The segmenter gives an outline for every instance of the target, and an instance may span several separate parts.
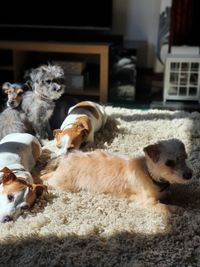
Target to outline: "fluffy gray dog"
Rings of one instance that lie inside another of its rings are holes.
[[[55,101],[61,97],[65,90],[64,79],[64,71],[60,66],[56,65],[52,65],[48,64],[49,65],[42,65],[39,67],[30,71],[28,82],[33,91],[28,91],[24,94],[21,106],[26,115],[28,120],[31,124],[36,135],[40,139],[52,138],[52,132],[50,127],[49,120],[53,113],[55,106]]]

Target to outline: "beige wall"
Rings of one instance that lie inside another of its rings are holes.
[[[157,39],[158,28],[158,24],[160,5],[161,0],[113,0],[113,32],[119,34],[124,34],[124,39],[138,41],[146,41],[147,45],[147,49],[146,54],[144,50],[144,58],[140,58],[139,64],[145,67],[153,67],[155,62],[155,54]]]

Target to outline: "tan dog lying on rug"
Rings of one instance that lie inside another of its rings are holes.
[[[169,140],[161,141],[155,144],[147,146],[143,149],[145,156],[134,158],[125,158],[114,155],[107,152],[103,152],[99,150],[85,153],[78,151],[76,151],[60,157],[54,160],[47,166],[46,173],[40,178],[43,180],[47,180],[48,185],[68,191],[74,191],[85,190],[98,193],[109,193],[118,196],[124,196],[137,201],[141,204],[149,204],[153,205],[159,202],[161,194],[170,184],[177,183],[187,183],[192,177],[192,170],[186,165],[186,161],[187,156],[185,150],[184,144],[180,141],[176,139],[171,139]]]
[[[94,143],[94,134],[104,126],[107,120],[107,116],[102,106],[94,102],[88,101],[84,101],[72,106],[69,110],[68,115],[61,125],[60,129],[55,129],[53,132],[58,147],[61,148],[61,154],[66,154],[69,149],[79,149],[82,144],[86,142]]]

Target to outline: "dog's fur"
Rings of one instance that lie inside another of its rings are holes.
[[[105,125],[107,118],[104,108],[100,104],[90,101],[83,101],[70,108],[68,115],[61,125],[60,129],[55,129],[53,132],[56,142],[57,146],[61,149],[61,154],[66,154],[69,149],[79,149],[82,144],[87,142],[94,143],[94,134],[101,128]]]
[[[25,133],[14,133],[8,135],[1,140],[0,145],[0,172],[1,176],[0,193],[0,222],[5,222],[16,219],[19,215],[23,209],[31,207],[34,203],[37,197],[45,190],[46,190],[46,186],[39,184],[34,184],[33,178],[31,174],[31,171],[35,164],[41,153],[41,147],[39,141],[32,135]]]
[[[75,105],[79,102],[78,99],[75,98],[64,93],[56,102],[56,106],[55,107],[52,115],[50,119],[50,125],[52,130],[60,128],[61,125],[65,119],[68,114],[69,108]]]
[[[51,138],[52,132],[50,126],[49,121],[53,113],[55,106],[55,100],[59,99],[64,92],[65,88],[64,81],[64,73],[63,69],[59,66],[55,65],[49,65],[43,65],[37,68],[30,71],[29,76],[30,80],[26,82],[32,87],[32,91],[27,91],[23,96],[22,105],[22,109],[25,113],[34,130],[37,137],[41,139]]]
[[[124,196],[136,201],[141,204],[148,205],[154,205],[159,203],[162,192],[169,184],[178,183],[185,184],[192,178],[192,172],[186,163],[186,153],[184,145],[180,140],[174,139],[159,141],[157,144],[149,145],[143,149],[145,156],[134,158],[125,158],[110,154],[99,150],[85,153],[80,151],[73,152],[66,155],[61,156],[50,163],[42,174],[41,179],[46,181],[49,186],[71,191],[87,190],[92,192],[101,193],[109,193],[118,196]]]
[[[8,134],[13,133],[23,133],[28,132],[26,133],[31,133],[33,132],[30,124],[24,112],[22,111],[21,106],[24,90],[22,85],[20,84],[15,84],[17,83],[12,84],[8,82],[5,82],[2,87],[2,89],[7,96],[6,102],[7,106],[0,114],[0,123],[1,127],[0,132],[0,140],[5,136]]]
[[[0,140],[7,135],[13,133],[32,133],[32,129],[30,124],[25,115],[18,106],[18,108],[12,108],[8,107],[0,113],[0,128],[1,126],[0,133]]]
[[[11,84],[10,82],[5,82],[2,86],[2,90],[3,90],[6,95],[7,93],[7,101],[6,103],[7,107],[16,108],[21,104],[24,91],[22,84],[15,83]]]

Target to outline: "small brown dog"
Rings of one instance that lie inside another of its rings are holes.
[[[24,91],[21,84],[14,83],[12,84],[8,82],[5,82],[2,86],[2,90],[3,90],[6,95],[7,93],[7,106],[12,108],[16,108],[21,104]]]
[[[56,159],[49,164],[46,169],[47,173],[41,176],[41,180],[47,180],[48,185],[68,191],[78,191],[82,189],[93,192],[102,193],[109,193],[113,195],[122,196],[135,200],[141,204],[148,205],[146,204],[154,205],[159,202],[161,194],[170,184],[177,183],[183,184],[188,182],[188,180],[192,178],[192,170],[187,166],[186,161],[187,156],[184,145],[182,142],[177,139],[171,139],[169,140],[161,141],[155,144],[147,146],[143,149],[145,156],[134,158],[125,158],[110,154],[99,150],[85,153],[76,151],[63,156]]]
[[[0,133],[0,140],[7,135],[11,133],[33,133],[32,127],[31,126],[26,115],[21,108],[21,104],[23,97],[25,85],[23,85],[15,83],[12,84],[8,82],[6,82],[2,85],[2,89],[7,96],[6,100],[6,104],[7,106],[0,114],[0,126],[1,124]]]

